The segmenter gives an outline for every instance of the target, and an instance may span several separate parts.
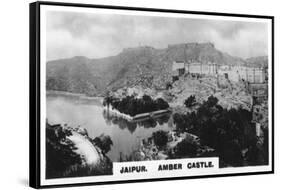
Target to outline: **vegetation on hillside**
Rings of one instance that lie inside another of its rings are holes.
[[[201,145],[205,145],[214,148],[220,158],[220,162],[221,166],[225,165],[236,166],[242,166],[247,162],[248,165],[259,165],[266,164],[268,155],[264,154],[266,150],[262,147],[258,145],[258,140],[255,133],[255,128],[251,122],[252,118],[251,112],[241,108],[228,110],[219,105],[217,97],[210,96],[207,101],[204,101],[200,106],[196,112],[181,114],[176,113],[173,117],[178,132],[188,132],[197,135],[200,139]],[[247,154],[243,156],[242,150],[246,150]]]

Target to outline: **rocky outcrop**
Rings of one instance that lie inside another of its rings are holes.
[[[184,77],[177,81],[173,84],[173,88],[170,91],[171,94],[173,94],[173,98],[172,103],[169,104],[173,107],[182,106],[184,102],[189,96],[194,95],[196,96],[196,101],[201,103],[207,99],[211,94],[219,99],[219,104],[225,108],[236,108],[241,107],[250,111],[251,107],[251,95],[247,91],[246,87],[243,83],[229,82],[222,78],[218,80],[213,77],[205,77],[198,79],[193,79],[188,77]]]

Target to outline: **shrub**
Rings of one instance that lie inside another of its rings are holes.
[[[209,95],[207,102],[205,102],[208,107],[212,107],[216,105],[217,105],[218,101],[218,99],[212,95],[210,97]]]
[[[102,134],[103,135],[99,135],[101,136],[95,138],[94,140],[93,138],[93,141],[97,147],[98,146],[101,149],[104,154],[105,152],[105,154],[111,150],[111,145],[112,147],[113,143],[110,137],[110,136]]]
[[[184,103],[187,108],[189,108],[195,105],[196,101],[196,99],[194,95],[189,96],[187,99],[186,99]]]
[[[172,89],[173,86],[172,85],[169,81],[167,84],[166,82],[166,90]]]
[[[178,156],[195,156],[197,152],[197,147],[196,145],[191,143],[186,139],[183,140],[176,145],[175,150],[175,155]]]
[[[182,114],[176,113],[173,115],[174,122],[176,125],[176,130],[179,132],[186,132],[194,127],[197,123],[196,116],[195,112],[191,112],[193,113]]]

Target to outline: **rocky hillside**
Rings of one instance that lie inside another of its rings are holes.
[[[173,95],[173,99],[170,104],[171,107],[177,107],[181,108],[187,98],[192,95],[196,95],[196,101],[200,103],[207,100],[210,95],[212,95],[219,99],[219,103],[222,107],[227,109],[234,108],[236,109],[240,107],[247,110],[251,110],[251,97],[246,88],[245,84],[236,82],[231,82],[222,77],[219,77],[218,80],[213,77],[208,77],[200,78],[199,80],[195,79],[191,79],[187,77],[184,77],[177,81],[173,84],[173,88],[169,90],[169,94]]]
[[[167,82],[171,81],[172,67],[172,62],[176,61],[199,60],[204,63],[210,61],[222,65],[229,65],[246,64],[247,62],[243,59],[231,56],[216,49],[214,45],[210,43],[189,43],[185,44],[170,45],[164,49],[156,49],[152,47],[143,46],[143,47],[130,48],[124,49],[119,55],[98,59],[89,59],[81,56],[68,59],[63,59],[47,62],[47,89],[72,92],[77,93],[83,93],[91,96],[102,95],[108,90],[116,90],[123,87],[140,86],[147,88],[161,89],[165,88]]]

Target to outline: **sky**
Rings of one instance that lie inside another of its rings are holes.
[[[268,47],[267,38],[268,40],[267,24],[259,22],[249,22],[201,19],[181,18],[142,16],[135,16],[89,13],[48,11],[47,14],[47,38],[47,61],[51,60],[74,57],[75,56],[85,56],[89,58],[100,58],[115,55],[121,52],[123,48],[142,46],[151,46],[155,48],[165,48],[170,44],[196,42],[200,43],[207,42],[213,42],[216,48],[231,55],[244,58],[267,55]]]

